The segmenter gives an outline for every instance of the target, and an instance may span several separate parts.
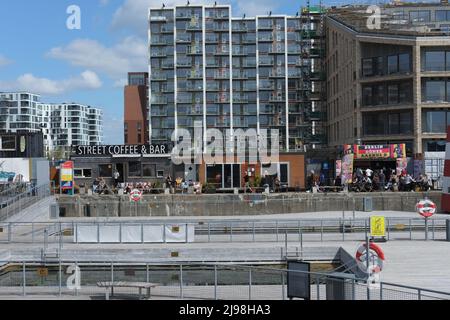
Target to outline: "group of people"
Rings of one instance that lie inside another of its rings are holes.
[[[202,186],[199,182],[191,181],[193,180],[186,181],[186,179],[179,177],[174,180],[170,175],[166,177],[165,182],[165,188],[170,189],[170,193],[174,193],[176,189],[181,189],[182,193],[187,193],[189,192],[189,188],[192,188],[193,193],[198,194],[202,192]]]
[[[278,192],[280,191],[282,186],[279,178],[278,175],[272,175],[274,176],[269,175],[268,171],[265,171],[260,180],[258,185],[254,185],[255,188],[260,188],[265,190],[268,189],[272,192]],[[251,187],[250,182],[250,177],[248,173],[246,173],[243,178],[244,182],[244,192],[247,193],[251,193],[255,192],[255,189]]]
[[[421,191],[428,191],[432,185],[431,181],[426,174],[421,174],[415,179],[404,169],[399,173],[395,170],[391,170],[381,169],[374,171],[372,169],[368,168],[364,170],[358,168],[353,175],[352,184],[352,189],[355,191],[414,191],[418,189]],[[343,181],[337,181],[340,183]]]

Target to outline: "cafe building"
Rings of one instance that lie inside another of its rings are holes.
[[[73,146],[71,159],[74,163],[74,174],[75,184],[79,186],[84,185],[91,186],[93,182],[96,178],[103,178],[109,185],[114,182],[113,175],[116,170],[120,173],[119,182],[136,183],[147,182],[163,184],[167,176],[170,175],[174,178],[181,176],[185,176],[185,166],[174,166],[171,160],[171,151],[169,145],[112,145],[110,146]]]
[[[135,183],[146,182],[155,183],[162,187],[168,174],[174,179],[183,178],[187,181],[199,182],[203,185],[210,185],[217,189],[226,189],[241,188],[245,186],[244,178],[247,174],[251,183],[260,178],[267,172],[273,173],[267,177],[269,181],[273,181],[277,175],[281,185],[293,189],[303,189],[305,185],[305,157],[303,153],[280,153],[279,160],[272,165],[273,170],[269,170],[270,165],[258,162],[250,164],[246,161],[240,163],[236,158],[229,164],[225,160],[221,164],[201,162],[201,164],[189,164],[189,160],[184,164],[177,165],[172,162],[171,146],[165,145],[112,145],[110,146],[73,146],[71,159],[74,163],[74,177],[76,185],[90,187],[96,178],[103,178],[109,185],[114,183],[113,177],[115,170],[119,172],[119,182]]]

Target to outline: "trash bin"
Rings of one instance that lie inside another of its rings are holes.
[[[446,222],[446,241],[450,242],[450,219],[447,219]]]
[[[51,204],[50,209],[50,218],[52,219],[56,219],[60,217],[60,209],[58,204]]]
[[[373,204],[372,197],[364,197],[364,212],[372,212],[373,210]]]

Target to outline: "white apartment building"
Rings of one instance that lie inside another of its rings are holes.
[[[56,104],[42,103],[40,95],[27,92],[12,92],[0,93],[0,131],[5,132],[43,132],[46,152],[51,151],[58,147],[67,147],[73,145],[98,145],[102,143],[103,139],[103,113],[101,109],[94,108],[85,105],[74,103],[68,103]]]

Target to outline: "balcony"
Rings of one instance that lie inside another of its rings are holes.
[[[216,96],[214,100],[214,103],[228,103],[230,102],[230,98],[228,94],[220,94],[216,95]]]
[[[151,55],[152,58],[156,57],[159,58],[168,56],[166,55],[168,54],[164,51],[153,51],[152,50]]]
[[[248,96],[246,95],[235,95],[233,98],[233,102],[236,103],[248,103]]]
[[[218,43],[219,41],[219,37],[215,35],[209,35],[205,37],[205,43],[212,44]]]
[[[214,79],[229,79],[229,73],[227,72],[218,72],[214,74]]]
[[[161,68],[164,69],[174,69],[174,63],[172,62],[166,62],[162,64]]]
[[[190,33],[189,35],[185,35],[182,34],[178,35],[177,36],[176,42],[179,43],[189,43],[193,40],[190,39],[192,39]]]
[[[271,95],[269,98],[269,102],[285,102],[286,100],[284,96],[282,95]]]
[[[275,38],[271,35],[261,35],[258,37],[258,41],[261,42],[272,42],[274,39]]]
[[[301,54],[301,47],[299,46],[288,46],[288,54]]]
[[[273,30],[273,29],[275,25],[274,23],[269,23],[265,22],[267,23],[259,23],[258,26],[258,30]]]
[[[165,22],[167,21],[167,17],[165,16],[151,16],[150,19],[151,22]]]
[[[195,80],[200,79],[204,78],[203,77],[202,72],[200,71],[195,70],[191,70],[191,72],[187,73],[187,74],[186,78],[189,79]]]
[[[259,65],[262,66],[273,66],[274,64],[274,60],[270,58],[260,58],[259,61]]]
[[[167,42],[164,38],[156,37],[152,37],[151,40],[150,44],[154,46],[163,45],[168,45],[172,43],[167,43]]]
[[[187,23],[186,26],[186,31],[199,31],[201,30],[201,26],[200,23]]]
[[[186,86],[185,90],[189,92],[194,92],[203,91],[203,86],[193,86],[190,85]]]
[[[150,103],[153,105],[164,105],[168,103],[168,102],[167,98],[163,97],[158,97],[153,96]]]
[[[233,47],[233,55],[236,56],[246,56],[248,53],[246,49],[242,47]]]
[[[201,46],[188,46],[186,52],[187,55],[200,55],[202,54],[202,50]]]
[[[207,84],[206,91],[219,91],[220,89],[218,85],[211,84]]]
[[[234,71],[233,74],[233,79],[240,80],[244,80],[248,79],[248,74],[245,72]]]
[[[302,73],[299,71],[289,71],[288,73],[288,77],[291,78],[300,78],[302,77]]]
[[[191,60],[178,60],[177,63],[177,67],[179,68],[192,67],[192,63]]]
[[[215,50],[214,55],[229,55],[229,50],[228,46],[220,46]]]
[[[232,31],[235,32],[244,32],[244,33],[248,32],[248,29],[246,25],[238,24],[233,24],[232,27]]]
[[[216,32],[228,32],[230,30],[229,26],[225,25],[214,25],[213,29],[215,33]]]
[[[156,73],[151,75],[151,81],[167,81],[167,76],[164,74],[163,74]]]
[[[280,70],[272,70],[269,74],[269,78],[283,78],[285,77],[285,73],[284,69]]]
[[[276,46],[269,48],[269,54],[285,54],[285,49],[284,45],[279,45],[277,46]]]
[[[161,33],[164,34],[173,34],[174,30],[174,27],[162,26],[160,30]]]

